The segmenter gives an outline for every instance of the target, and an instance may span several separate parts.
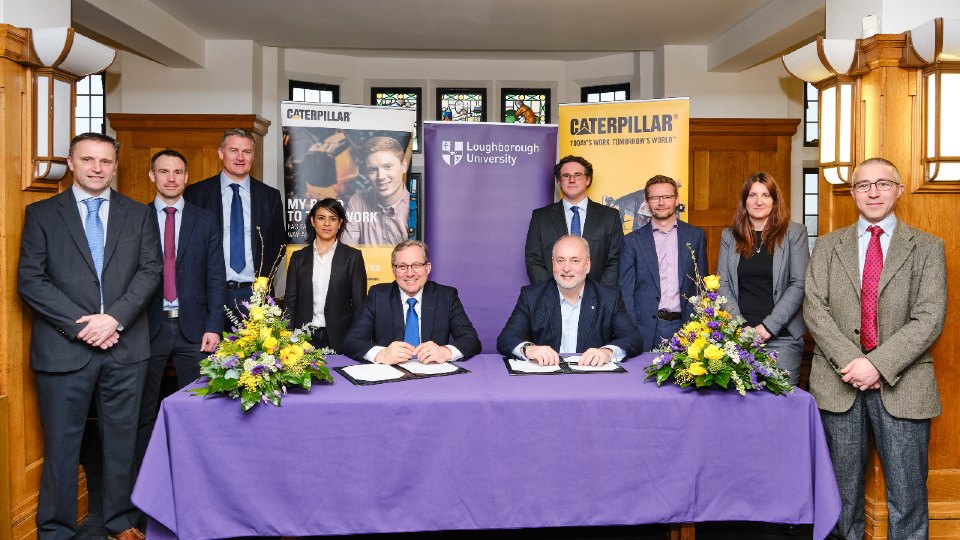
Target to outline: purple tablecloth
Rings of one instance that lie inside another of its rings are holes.
[[[194,539],[256,535],[298,536],[365,533],[745,520],[814,525],[814,538],[824,538],[839,516],[840,501],[814,398],[801,390],[787,397],[686,390],[643,381],[642,368],[650,361],[647,355],[624,364],[629,374],[509,376],[499,356],[483,355],[464,363],[470,374],[360,387],[335,374],[335,384],[284,397],[282,408],[261,405],[244,415],[237,401],[217,397],[204,400],[181,391],[164,400],[132,500],[151,517],[151,539],[165,536]],[[346,358],[330,357],[331,367],[352,364]]]

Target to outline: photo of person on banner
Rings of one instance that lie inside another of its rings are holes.
[[[372,245],[396,244],[408,238],[408,223],[410,204],[410,193],[405,183],[404,178],[408,162],[405,158],[403,148],[395,138],[384,136],[370,138],[363,147],[363,174],[372,185],[367,189],[354,194],[349,200],[346,206],[349,222],[342,241],[349,244]]]

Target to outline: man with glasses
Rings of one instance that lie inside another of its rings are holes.
[[[657,174],[646,182],[644,194],[651,213],[651,220],[641,228],[626,235],[620,259],[619,283],[627,308],[639,330],[642,351],[649,351],[660,344],[662,339],[672,337],[691,316],[693,307],[685,298],[697,295],[697,283],[692,249],[696,256],[696,268],[702,277],[708,275],[705,234],[702,229],[681,221],[676,214],[678,203],[678,184],[673,178]]]
[[[526,239],[525,250],[526,269],[531,283],[540,283],[551,279],[553,272],[550,254],[555,243],[561,236],[570,235],[583,237],[589,242],[591,258],[594,264],[589,274],[591,279],[609,287],[616,287],[619,259],[623,235],[622,224],[617,210],[595,202],[586,197],[586,191],[592,183],[593,168],[589,161],[579,156],[570,155],[561,159],[554,169],[555,180],[562,194],[562,200],[533,211]]]
[[[619,362],[638,353],[636,331],[618,290],[598,284],[587,277],[591,266],[590,247],[584,238],[566,234],[556,242],[552,250],[553,278],[544,282],[523,287],[516,305],[497,341],[498,352],[506,356],[534,361],[541,365],[557,365],[561,354],[580,354],[579,365],[600,366],[611,361]]]
[[[395,279],[394,283],[373,285],[361,309],[344,339],[344,353],[354,359],[386,364],[395,364],[414,359],[424,363],[437,363],[468,359],[480,352],[481,346],[479,338],[463,307],[455,288],[427,280],[431,270],[426,243],[416,240],[405,240],[394,247],[391,257],[391,262]]]
[[[869,432],[873,435],[886,483],[889,538],[928,538],[927,474],[930,419],[941,414],[941,405],[930,350],[942,331],[947,305],[944,241],[898,221],[894,210],[905,189],[896,166],[883,158],[871,158],[858,165],[853,174],[851,193],[860,216],[855,224],[818,238],[806,274],[804,318],[816,342],[808,387],[820,410],[842,502],[841,516],[830,538],[859,539],[864,535],[864,473],[867,464]]]

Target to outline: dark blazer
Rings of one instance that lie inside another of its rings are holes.
[[[288,239],[285,226],[282,197],[278,190],[251,177],[250,188],[251,192],[252,250],[254,268],[256,276],[270,276],[274,267],[279,264],[281,251]],[[223,227],[223,212],[220,182],[220,173],[194,184],[188,185],[184,193],[185,199],[191,203],[206,209],[214,213],[222,235]],[[262,245],[257,232],[258,227],[263,240]]]
[[[657,315],[660,299],[660,279],[658,261],[653,235],[652,223],[648,223],[625,236],[620,261],[619,286],[628,310],[639,330],[641,351],[653,350],[657,323]],[[688,242],[696,254],[699,273],[703,278],[708,272],[705,234],[701,229],[677,219],[678,256],[678,275],[680,290],[680,304],[683,322],[689,320],[693,310],[686,298],[697,294],[697,285],[692,257],[686,246]]]
[[[551,279],[542,283],[529,285],[522,288],[516,305],[497,341],[497,349],[503,356],[512,356],[514,350],[519,344],[528,341],[538,345],[548,345],[559,352],[562,330],[559,289],[555,280]],[[640,353],[636,329],[625,307],[619,291],[596,283],[587,278],[584,289],[578,325],[577,352],[609,345],[615,345],[623,350],[628,358]]]
[[[359,250],[338,242],[331,263],[331,272],[324,312],[327,333],[331,348],[337,351],[343,351],[344,337],[366,298],[366,272],[362,254]],[[287,273],[284,303],[286,312],[291,321],[290,328],[299,328],[313,320],[313,274],[315,248],[311,244],[291,254]]]
[[[211,332],[219,335],[223,330],[224,320],[224,305],[226,301],[225,268],[222,240],[222,229],[212,212],[185,201],[176,255],[176,280],[179,308],[179,323],[182,334],[189,342],[200,343],[204,333]],[[161,326],[163,305],[163,287],[162,280],[154,295],[148,309],[151,340],[157,335]],[[159,236],[159,225],[155,204],[152,202],[146,206]]]
[[[358,360],[363,360],[363,356],[375,345],[386,346],[395,341],[404,341],[405,317],[401,302],[399,285],[395,282],[387,284],[377,284],[372,287],[360,311],[344,339],[344,354]],[[421,313],[421,342],[433,341],[439,345],[454,345],[463,355],[463,361],[481,352],[481,344],[477,333],[466,313],[455,288],[427,281],[423,290]]]
[[[866,357],[881,373],[880,395],[884,407],[891,416],[906,419],[926,419],[940,415],[942,411],[931,351],[943,328],[947,307],[944,241],[898,220],[886,254],[878,288],[878,347],[864,355],[860,349],[861,301],[861,273],[859,263],[858,231],[856,223],[817,239],[806,274],[803,316],[816,342],[810,373],[809,390],[821,410],[840,413],[849,410],[860,392],[842,380],[838,371],[856,357]]]
[[[798,223],[790,223],[786,234],[780,244],[775,247],[773,255],[773,272],[774,304],[773,311],[763,319],[762,323],[771,336],[776,336],[785,328],[794,339],[802,339],[806,331],[803,319],[802,306],[804,295],[805,275],[809,259],[809,246],[806,227]],[[739,307],[739,288],[738,269],[741,258],[736,249],[736,243],[731,228],[726,228],[722,231],[720,252],[718,262],[718,273],[721,279],[718,293],[727,298],[726,310],[735,316],[741,315]]]
[[[18,273],[18,289],[22,298],[34,312],[30,349],[30,367],[36,371],[55,372],[74,371],[86,366],[95,350],[76,338],[85,325],[74,322],[81,317],[100,312],[100,292],[96,272],[72,189],[68,188],[56,196],[26,206]],[[130,364],[146,360],[150,352],[147,319],[141,316],[160,282],[162,263],[157,226],[146,206],[111,190],[102,270],[104,311],[116,319],[122,327],[118,343],[106,351],[120,364]]]
[[[610,287],[616,287],[621,245],[624,237],[619,212],[613,208],[588,200],[586,218],[582,228],[582,236],[589,242],[591,262],[591,269],[588,278]],[[562,236],[568,234],[562,201],[533,210],[526,239],[525,250],[526,269],[531,283],[540,283],[553,278],[552,265],[552,251],[554,243]]]

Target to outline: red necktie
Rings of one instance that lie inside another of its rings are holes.
[[[164,233],[163,266],[163,289],[164,297],[167,301],[171,302],[177,299],[176,282],[176,249],[175,226],[175,218],[176,208],[167,206],[164,210],[167,214],[165,222]]]
[[[875,348],[878,343],[877,314],[878,287],[883,266],[883,256],[880,241],[880,235],[884,232],[879,226],[871,225],[866,229],[872,235],[867,248],[862,278],[861,299],[861,344],[866,352]]]

